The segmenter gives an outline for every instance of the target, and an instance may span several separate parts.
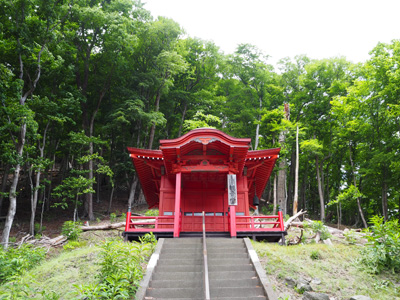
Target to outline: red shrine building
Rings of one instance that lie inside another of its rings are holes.
[[[280,148],[273,149],[250,151],[251,138],[234,138],[216,129],[202,128],[193,130],[178,138],[167,140],[160,140],[159,150],[148,150],[127,147],[138,175],[149,208],[159,208],[159,216],[133,216],[129,207],[124,235],[129,240],[135,239],[149,232],[153,232],[158,237],[185,237],[198,235],[202,232],[203,216],[204,212],[205,231],[207,236],[248,237],[273,241],[277,241],[285,236],[283,224],[282,213],[272,216],[250,216],[250,208],[255,208],[261,195],[264,190],[279,154]]]

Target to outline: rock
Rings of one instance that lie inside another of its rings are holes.
[[[330,238],[327,239],[323,241],[324,243],[325,244],[331,246],[333,246],[333,244]]]
[[[306,292],[308,291],[304,292],[302,300],[330,300],[329,296],[328,295],[324,293],[308,292]]]
[[[288,287],[290,288],[294,288],[296,285],[296,281],[293,279],[289,277],[287,277],[286,279],[285,277],[285,282]]]
[[[318,279],[318,278],[314,278],[311,280],[311,284],[318,285],[320,285],[322,283],[321,280]]]
[[[373,299],[367,296],[361,295],[356,295],[354,296],[353,296],[349,299],[352,300],[371,300]]]
[[[302,282],[298,282],[296,287],[297,291],[301,293],[301,292],[308,291],[312,291],[312,288],[308,282],[304,282],[304,281]]]

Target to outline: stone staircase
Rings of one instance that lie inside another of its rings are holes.
[[[201,238],[182,238],[178,239],[165,239],[159,258],[146,291],[144,299],[154,299],[167,300],[178,299],[182,300],[191,299],[204,299],[203,262],[203,247]],[[241,299],[258,300],[268,299],[265,294],[263,287],[257,275],[254,267],[249,257],[247,249],[243,239],[207,238],[207,248],[209,275],[210,291],[211,299],[230,299],[237,300]]]

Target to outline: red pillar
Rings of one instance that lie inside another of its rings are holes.
[[[173,237],[179,237],[180,231],[180,227],[179,229],[180,223],[180,215],[181,195],[181,173],[177,173],[176,176],[175,198],[175,204],[174,223],[174,230]]]
[[[126,218],[126,222],[125,229],[126,232],[129,231],[129,227],[131,220],[131,207],[129,207],[128,210]]]
[[[236,231],[236,206],[232,205],[233,206],[229,206],[230,210],[230,231],[231,237],[235,237],[237,236]]]
[[[278,213],[278,217],[280,225],[281,232],[282,231],[284,231],[284,227],[283,214],[281,209],[279,209]]]

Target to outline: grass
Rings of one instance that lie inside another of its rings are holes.
[[[63,250],[63,248],[52,249],[48,254],[46,260],[41,264],[35,268],[23,274],[17,282],[6,284],[0,286],[0,299],[49,299],[53,300],[60,299],[73,299],[77,297],[77,289],[73,286],[84,284],[88,285],[93,284],[99,281],[98,275],[100,268],[98,255],[100,251],[98,245],[108,238],[121,238],[119,231],[114,230],[106,231],[86,232],[82,233],[79,239],[79,248]]]
[[[301,297],[296,291],[285,286],[285,278],[289,277],[297,280],[301,277],[307,279],[318,278],[322,283],[319,285],[312,285],[314,291],[328,294],[336,299],[348,299],[352,296],[357,295],[363,295],[368,296],[375,300],[400,299],[400,276],[389,273],[384,273],[377,275],[368,273],[358,262],[360,255],[360,246],[336,244],[333,246],[328,246],[324,244],[311,244],[291,246],[286,247],[275,244],[259,243],[255,242],[253,244],[260,258],[260,260],[270,278],[275,289],[281,296],[285,296],[289,295],[297,297]]]
[[[97,279],[95,278],[98,273],[100,267],[97,265],[99,248],[95,246],[88,246],[81,248],[75,249],[71,251],[63,251],[60,255],[54,256],[35,268],[23,275],[17,283],[18,287],[14,284],[0,286],[0,294],[12,294],[17,292],[12,290],[15,288],[19,291],[21,290],[25,291],[20,296],[14,299],[50,299],[42,295],[54,295],[54,299],[73,299],[75,295],[74,293],[75,289],[74,284],[87,283],[87,284],[94,283]]]

